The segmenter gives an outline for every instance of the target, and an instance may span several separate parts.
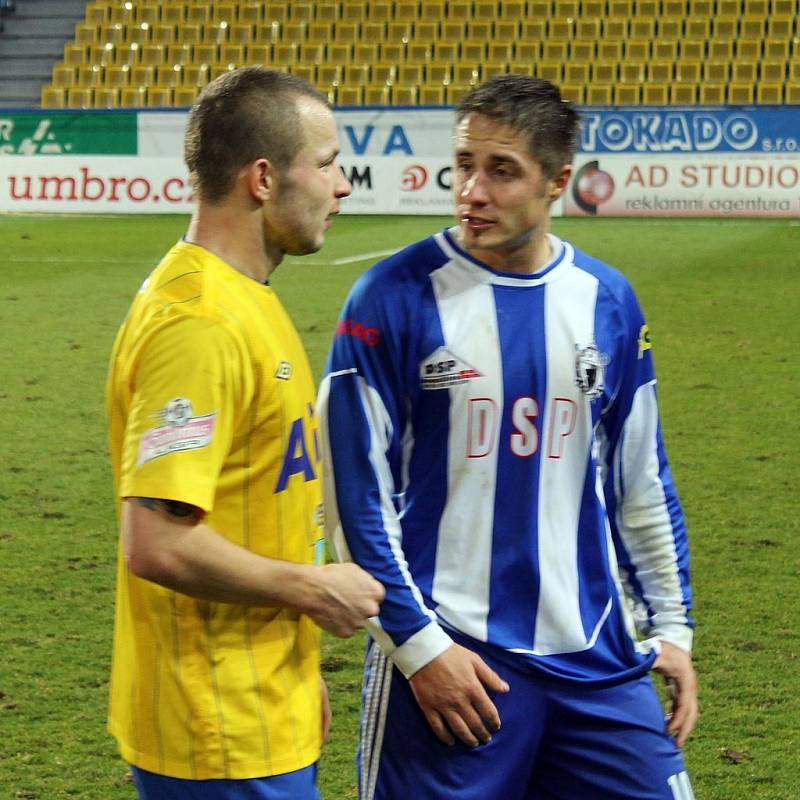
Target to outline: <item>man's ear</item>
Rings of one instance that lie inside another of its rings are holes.
[[[569,163],[560,168],[555,177],[548,181],[548,196],[550,201],[553,202],[561,196],[567,187],[570,178],[572,174],[572,167]]]
[[[244,168],[246,172],[246,185],[252,197],[262,203],[268,200],[273,196],[275,191],[276,179],[274,167],[268,159],[262,158],[252,162]]]

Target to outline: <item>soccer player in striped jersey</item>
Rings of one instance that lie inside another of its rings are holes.
[[[334,119],[323,97],[299,78],[261,68],[246,68],[225,74],[208,86],[190,113],[184,149],[198,204],[184,239],[172,248],[139,291],[114,345],[107,393],[111,452],[121,525],[109,727],[131,769],[141,800],[318,800],[316,766],[330,717],[327,691],[320,677],[319,625],[337,636],[349,636],[377,611],[383,587],[357,565],[322,565],[323,539],[318,438],[312,376],[298,335],[267,279],[285,255],[316,252],[349,186],[337,163],[338,143]]]
[[[649,330],[630,284],[620,273],[548,232],[552,204],[567,188],[578,135],[578,114],[552,84],[536,78],[506,74],[473,89],[456,110],[454,188],[458,225],[401,250],[368,271],[352,289],[339,322],[318,400],[322,428],[326,519],[340,557],[361,564],[387,588],[378,620],[370,621],[358,759],[360,800],[690,800],[692,793],[681,750],[697,716],[696,681],[690,655],[693,630],[686,531],[662,441]],[[667,721],[649,674],[661,672],[671,689],[672,709]]]

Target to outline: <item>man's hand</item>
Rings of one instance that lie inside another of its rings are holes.
[[[668,717],[668,732],[676,737],[676,744],[682,748],[697,721],[698,713],[697,681],[690,655],[679,647],[664,641],[661,645],[661,651],[654,664],[653,669],[663,676],[671,704],[671,712]]]
[[[366,620],[379,614],[379,606],[385,594],[383,586],[357,565],[352,563],[326,565],[315,569],[317,586],[314,599],[304,610],[319,626],[335,636],[342,638],[350,637],[356,630],[365,627]]]
[[[444,744],[453,745],[456,737],[469,746],[474,747],[491,740],[492,734],[500,728],[500,717],[486,690],[507,693],[509,686],[477,654],[457,644],[453,644],[410,678],[410,684],[417,701],[434,733]]]

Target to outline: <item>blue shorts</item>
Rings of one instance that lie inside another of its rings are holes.
[[[631,800],[694,800],[682,753],[666,730],[663,710],[649,676],[602,689],[543,681],[534,675],[481,654],[490,667],[510,684],[510,692],[493,697],[501,718],[501,728],[487,744],[472,749],[460,743],[447,747],[435,737],[417,704],[407,680],[387,660],[378,646],[371,642],[367,655],[358,756],[359,800],[407,800],[414,797],[429,800]]]
[[[316,785],[317,763],[308,767],[289,773],[267,777],[244,780],[213,779],[207,780],[186,780],[159,775],[131,766],[133,778],[140,800],[321,800]]]

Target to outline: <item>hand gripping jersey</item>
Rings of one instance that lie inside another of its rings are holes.
[[[323,436],[327,525],[341,557],[353,559],[385,585],[387,596],[371,633],[407,677],[449,646],[448,629],[461,633],[480,646],[555,678],[597,685],[619,681],[647,672],[654,658],[654,641],[664,638],[688,650],[692,639],[688,553],[683,517],[664,452],[648,330],[631,287],[621,274],[551,235],[554,260],[533,276],[496,272],[465,254],[447,231],[415,244],[373,267],[354,285],[339,322],[318,402]]]

